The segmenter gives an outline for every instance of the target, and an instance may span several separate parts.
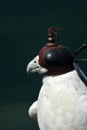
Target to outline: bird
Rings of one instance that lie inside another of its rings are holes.
[[[32,73],[36,72],[41,74],[45,74],[42,80],[42,85],[40,91],[38,95],[38,99],[30,106],[28,112],[30,117],[37,121],[40,130],[87,130],[87,78],[85,74],[83,72],[78,65],[78,61],[82,61],[82,59],[75,59],[75,58],[79,53],[81,51],[85,48],[87,48],[87,44],[83,44],[79,49],[78,48],[74,54],[68,48],[64,46],[59,44],[59,34],[58,36],[55,30],[60,30],[60,28],[59,28],[52,27],[48,29],[48,40],[47,44],[43,47],[41,49],[34,59],[28,63],[27,67],[27,71],[28,73],[32,72]]]

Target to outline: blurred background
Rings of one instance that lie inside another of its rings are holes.
[[[87,43],[87,1],[81,0],[78,1],[74,0],[43,0],[45,1],[37,0],[38,1],[32,0],[33,1],[25,0],[1,0],[0,3],[0,130],[26,130],[39,130],[39,129],[37,125],[28,115],[28,109],[31,104],[37,99],[38,95],[41,85],[41,81],[42,77],[38,74],[32,74],[28,75],[26,72],[26,67],[28,63],[33,57],[37,55],[38,51],[47,43],[47,31],[50,26],[55,26],[62,27],[65,29],[59,33],[60,37],[60,44],[64,45],[70,48],[72,52],[76,52],[74,51],[83,43]],[[87,63],[82,63],[81,66],[85,73],[87,72]],[[85,58],[87,57],[86,50],[79,55],[80,58]]]

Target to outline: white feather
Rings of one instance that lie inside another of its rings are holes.
[[[32,119],[33,118],[36,122],[37,120],[37,101],[35,101],[31,106],[28,111],[28,113]]]
[[[87,89],[85,85],[80,79],[76,71],[74,69],[74,71],[58,76],[50,76],[44,77],[43,82],[43,84],[39,94],[37,106],[37,114],[40,130],[87,130]]]

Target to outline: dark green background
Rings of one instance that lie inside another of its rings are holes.
[[[38,0],[31,0],[33,1],[25,0],[2,0],[4,1],[0,1],[0,130],[31,130],[29,129],[38,130],[38,128],[36,124],[29,118],[28,113],[28,109],[30,105],[33,101],[37,99],[38,94],[41,84],[41,79],[42,77],[37,74],[33,74],[27,75],[26,71],[26,67],[29,61],[35,56],[36,56],[41,47],[46,44],[47,40],[47,31],[49,27],[54,25],[55,26],[63,27],[64,29],[65,30],[60,32],[60,44],[62,44],[69,47],[73,53],[82,43],[87,43],[87,2],[83,0],[47,0],[49,1],[43,0],[44,1]],[[84,51],[80,57],[85,57],[86,59],[86,51]],[[83,67],[86,71],[86,63],[84,63],[84,65],[82,64]]]

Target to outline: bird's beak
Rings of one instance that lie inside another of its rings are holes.
[[[27,71],[27,73],[31,72],[35,72],[39,71],[40,67],[39,63],[38,62],[39,57],[37,55],[33,60],[28,63],[26,71]]]
[[[33,60],[28,63],[26,71],[28,72],[26,73],[33,72],[31,73],[35,72],[42,73],[46,73],[47,71],[48,70],[44,68],[39,65],[39,56],[37,55]]]

